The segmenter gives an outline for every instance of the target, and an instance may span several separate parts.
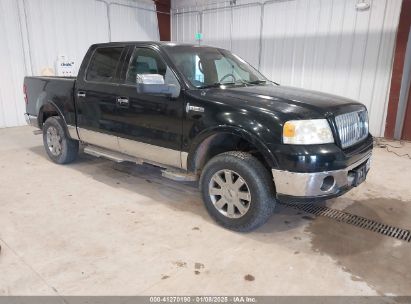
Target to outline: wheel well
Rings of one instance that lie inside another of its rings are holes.
[[[251,154],[259,160],[267,169],[271,170],[270,166],[265,158],[255,145],[254,145],[242,137],[234,134],[230,133],[223,132],[209,136],[198,146],[190,162],[189,166],[189,170],[195,173],[195,174],[199,174],[207,162],[213,157],[219,154],[230,151],[238,151],[247,152]]]
[[[51,106],[47,106],[49,107],[45,107],[40,110],[38,122],[39,122],[41,129],[43,125],[48,118],[54,116],[59,116],[59,114],[56,109],[55,109]]]

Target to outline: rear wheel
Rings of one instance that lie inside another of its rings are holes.
[[[275,201],[273,181],[267,169],[254,157],[248,153],[232,151],[217,155],[207,163],[202,173],[200,181],[200,185],[204,202],[208,212],[215,221],[226,228],[237,231],[244,232],[250,231],[256,229],[267,221],[273,212],[275,205]]]
[[[60,117],[54,116],[47,119],[43,126],[43,143],[46,151],[49,157],[56,163],[60,164],[64,164],[69,163],[75,160],[78,154],[79,146],[78,141],[69,138],[65,131],[63,121]]]

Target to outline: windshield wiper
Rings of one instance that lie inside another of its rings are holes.
[[[250,84],[262,84],[268,82],[265,80],[256,80],[254,81],[248,81],[245,83]]]
[[[199,89],[214,88],[219,87],[223,85],[234,85],[237,83],[233,82],[227,82],[223,83],[217,82],[215,83],[201,86],[197,86],[198,90]]]

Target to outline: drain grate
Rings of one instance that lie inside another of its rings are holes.
[[[411,241],[411,231],[404,229],[384,224],[356,215],[352,214],[342,211],[330,208],[313,204],[287,203],[281,203],[282,205],[306,212],[318,216],[322,216],[330,218],[340,222],[352,225],[361,228],[382,234],[383,235],[395,238],[401,240],[409,242]]]

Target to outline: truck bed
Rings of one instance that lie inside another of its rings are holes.
[[[26,78],[36,79],[53,80],[53,79],[56,80],[64,79],[67,80],[76,80],[76,77],[74,76],[68,77],[70,76],[27,76]]]
[[[52,106],[54,106],[56,110],[65,120],[68,125],[75,125],[75,116],[74,91],[76,77],[41,76],[30,76],[24,78],[24,89],[27,97],[26,114],[31,116],[38,117],[38,123],[41,128],[42,121],[42,113],[45,108]]]

